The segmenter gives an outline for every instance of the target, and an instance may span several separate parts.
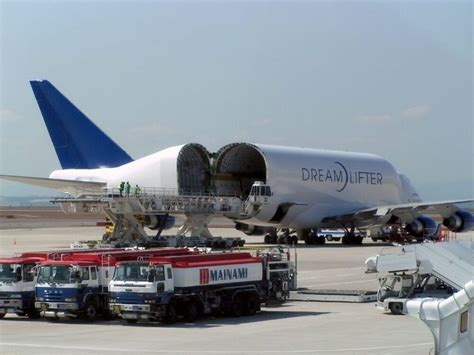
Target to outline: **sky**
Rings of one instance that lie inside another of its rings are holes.
[[[34,79],[48,79],[135,159],[170,146],[191,142],[201,143],[213,152],[228,143],[241,141],[380,154],[409,177],[423,198],[429,200],[474,197],[473,85],[472,6],[471,1],[208,1],[0,1],[0,173],[46,177],[60,166],[28,81]],[[0,195],[55,195],[51,191],[14,183],[0,182]]]

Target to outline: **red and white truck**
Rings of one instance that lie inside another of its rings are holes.
[[[40,314],[35,307],[35,288],[37,275],[36,270],[40,263],[46,260],[59,260],[77,253],[81,253],[98,252],[92,250],[80,251],[67,249],[69,250],[41,251],[25,252],[18,256],[0,259],[0,319],[9,313],[15,314],[19,316],[27,316],[32,319],[38,318]],[[118,249],[110,249],[107,251],[113,251]]]
[[[35,307],[42,316],[53,318],[72,318],[81,317],[92,322],[100,312],[107,316],[109,307],[108,302],[109,297],[108,290],[108,284],[111,279],[115,265],[122,261],[132,261],[147,260],[153,257],[175,255],[187,255],[196,253],[184,248],[161,248],[159,249],[135,250],[103,251],[98,250],[94,252],[78,253],[62,256],[59,260],[44,260],[39,267],[35,291]]]
[[[114,275],[109,285],[109,309],[130,323],[134,323],[140,320],[164,320],[171,323],[176,321],[178,316],[182,316],[188,321],[194,321],[200,314],[217,314],[221,313],[236,316],[255,314],[263,303],[284,302],[289,296],[288,282],[290,275],[290,263],[286,253],[271,253],[253,256],[249,253],[218,253],[211,254],[152,258],[148,261],[134,262],[129,261],[121,262],[116,265]]]

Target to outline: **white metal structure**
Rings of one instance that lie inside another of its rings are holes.
[[[419,319],[427,325],[433,335],[435,344],[435,354],[440,355],[466,355],[474,353],[474,283],[471,279],[461,290],[445,300],[433,299],[429,298],[423,299],[409,300],[406,305],[407,309],[409,315]]]
[[[457,291],[462,289],[466,283],[473,279],[474,273],[474,243],[466,241],[451,241],[439,243],[427,243],[403,246],[401,252],[393,254],[382,254],[366,259],[367,272],[376,272],[381,273],[379,290],[377,296],[377,306],[387,311],[389,310],[395,314],[402,314],[407,312],[406,305],[409,299],[429,297],[444,298],[449,297],[453,290]]]

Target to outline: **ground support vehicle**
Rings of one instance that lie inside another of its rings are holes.
[[[39,318],[39,312],[34,308],[35,292],[35,285],[36,277],[34,269],[41,261],[45,260],[45,257],[21,257],[6,258],[0,259],[0,318],[2,318],[8,313],[14,313],[20,316],[27,316],[31,319]]]
[[[472,257],[474,250],[474,246],[469,242],[454,241],[439,243],[427,243],[403,246],[401,252],[393,254],[381,254],[366,260],[367,272],[380,272],[376,306],[380,309],[396,314],[406,314],[407,310],[406,305],[408,300],[424,298],[447,298],[464,287],[464,285],[472,279],[472,270],[474,270],[474,261]]]
[[[59,260],[78,252],[71,250],[57,250],[55,251],[45,251],[25,252],[16,257],[0,259],[0,318],[2,318],[8,313],[13,313],[19,316],[27,316],[32,319],[39,317],[39,312],[35,307],[35,288],[37,273],[37,268],[42,261],[47,260]]]
[[[155,256],[194,254],[186,248],[166,248],[164,249],[157,249],[121,251],[110,251],[104,252],[100,251],[85,253],[74,253],[59,260],[47,260],[42,262],[39,269],[35,292],[36,298],[35,307],[43,316],[55,319],[62,318],[75,318],[80,317],[93,322],[99,313],[108,317],[108,286],[116,263],[127,260],[145,260]]]
[[[182,315],[186,321],[193,322],[199,315],[212,314],[227,314],[235,316],[253,315],[260,309],[259,305],[284,302],[289,296],[290,260],[283,258],[287,254],[278,253],[262,255],[255,257],[248,253],[218,253],[202,255],[153,258],[148,262],[122,262],[117,265],[110,286],[110,310],[130,323],[134,323],[140,320],[163,320],[173,323]],[[135,275],[146,275],[139,279]]]

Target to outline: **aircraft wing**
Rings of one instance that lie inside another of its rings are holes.
[[[104,182],[85,181],[71,180],[61,179],[43,178],[22,176],[8,175],[0,175],[0,178],[6,180],[53,189],[74,195],[80,195],[86,192],[90,193],[93,192],[100,192],[102,188],[106,187],[106,183]]]
[[[422,211],[429,209],[435,210],[441,217],[448,217],[460,208],[455,205],[474,202],[474,199],[466,199],[464,200],[455,200],[432,202],[421,202],[401,204],[374,207],[365,209],[350,211],[343,214],[324,218],[322,222],[326,223],[331,222],[341,222],[349,223],[355,221],[361,221],[374,219],[383,217],[387,215],[393,215],[399,217],[404,222],[410,222],[418,216]]]

